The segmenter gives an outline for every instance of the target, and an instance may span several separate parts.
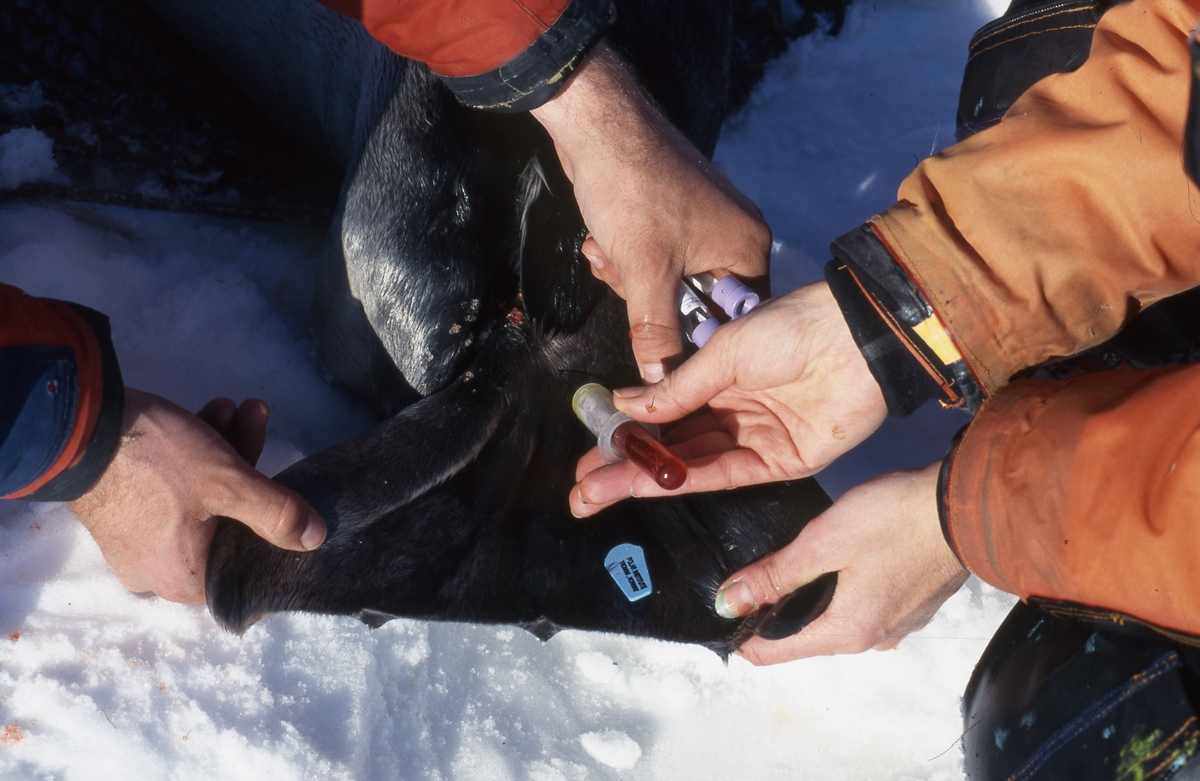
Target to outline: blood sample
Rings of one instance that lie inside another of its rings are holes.
[[[612,393],[596,383],[589,383],[577,389],[571,405],[577,416],[597,438],[600,452],[607,464],[628,459],[652,477],[658,485],[668,491],[681,487],[687,476],[686,464],[659,442],[649,428],[657,430],[657,426],[641,424],[625,413],[616,410],[612,402]]]

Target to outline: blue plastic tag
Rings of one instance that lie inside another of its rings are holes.
[[[626,543],[617,546],[610,550],[605,559],[605,567],[630,602],[642,599],[652,593],[652,584],[642,547]]]

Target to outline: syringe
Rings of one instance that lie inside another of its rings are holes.
[[[627,458],[652,477],[658,485],[667,490],[679,488],[686,480],[687,468],[683,461],[674,455],[649,432],[646,426],[623,412],[618,411],[613,404],[611,392],[596,383],[589,383],[580,387],[573,396],[572,405],[575,414],[598,439],[599,450],[606,463],[613,463]]]

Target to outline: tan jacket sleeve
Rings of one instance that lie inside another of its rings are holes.
[[[1200,4],[1190,0],[1133,0],[1106,12],[1096,29],[1089,58],[1077,72],[1049,76],[1022,95],[999,124],[921,163],[901,186],[898,205],[872,220],[883,242],[931,303],[980,386],[989,394],[1007,383],[1018,370],[1081,351],[1106,339],[1143,306],[1200,283],[1200,195],[1185,174],[1180,156],[1191,72],[1186,36],[1200,15]]]
[[[1012,384],[994,396],[977,415],[953,455],[946,472],[944,519],[950,541],[970,571],[997,587],[1020,596],[1064,600],[1116,611],[1189,634],[1200,634],[1200,442],[1200,365],[1145,371],[1123,370],[1090,375],[1066,381],[1025,381]]]

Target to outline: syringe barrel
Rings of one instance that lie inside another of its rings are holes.
[[[657,440],[659,432],[657,425],[640,423],[625,413],[617,410],[613,404],[611,392],[596,383],[588,383],[577,389],[572,401],[572,407],[576,415],[597,438],[598,449],[607,464],[626,459],[627,454],[614,447],[613,434],[622,423],[631,422],[643,427]]]

